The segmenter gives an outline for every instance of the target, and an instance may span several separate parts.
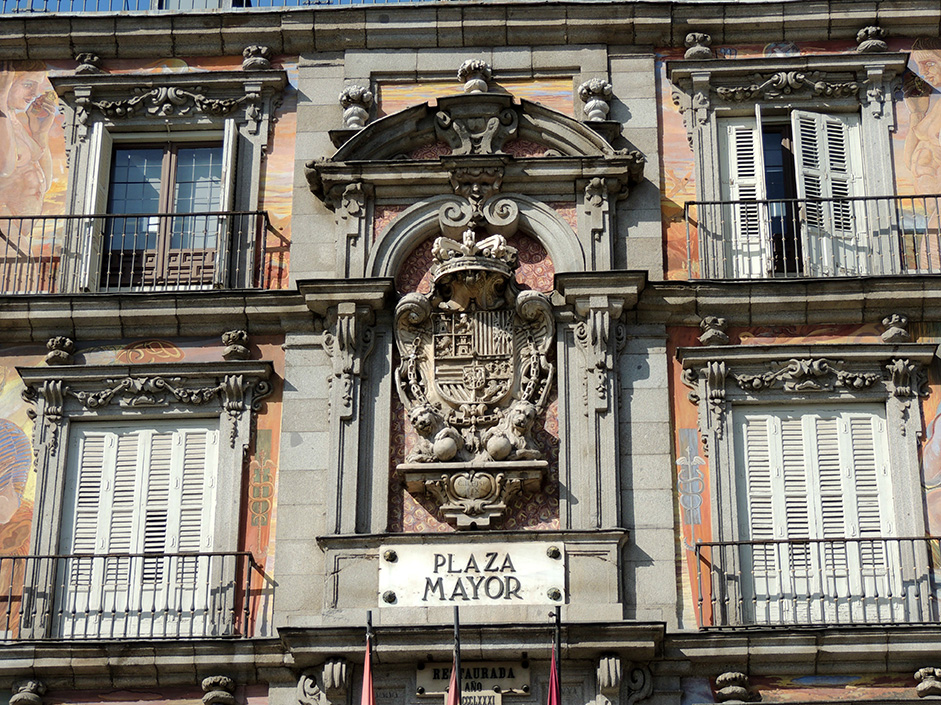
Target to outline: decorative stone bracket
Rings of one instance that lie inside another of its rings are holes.
[[[623,663],[621,658],[616,655],[605,655],[599,659],[596,673],[598,689],[602,705],[634,705],[649,698],[653,691],[653,677],[649,667],[644,664],[637,664],[629,662]],[[626,672],[627,678],[623,677]]]
[[[9,700],[11,705],[42,705],[44,696],[47,690],[45,683],[39,679],[31,678],[15,681],[12,687],[13,692]]]
[[[351,689],[352,669],[348,661],[341,657],[334,657],[327,660],[322,666],[304,671],[298,680],[297,691],[297,702],[301,705],[347,705],[351,700]]]
[[[715,678],[716,692],[716,699],[717,703],[758,702],[762,699],[759,691],[751,687],[748,676],[740,672],[726,672]]]
[[[583,361],[583,398],[585,414],[602,413],[610,409],[617,384],[616,360],[627,339],[627,331],[620,319],[623,311],[634,306],[646,278],[640,273],[624,273],[619,284],[612,283],[611,277],[587,275],[566,275],[559,278],[559,287],[567,303],[573,306],[577,321],[574,327],[574,339]]]
[[[204,705],[235,705],[236,701],[234,694],[236,684],[234,680],[227,676],[218,675],[204,678],[201,683],[201,687],[205,694],[202,699]]]

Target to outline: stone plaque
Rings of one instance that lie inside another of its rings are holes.
[[[526,695],[530,689],[530,670],[527,662],[500,662],[484,662],[462,663],[462,705],[499,705],[502,695]],[[429,663],[421,665],[416,673],[416,686],[420,696],[438,696],[446,694],[450,679],[452,663]]]
[[[453,544],[435,546],[423,545],[387,545],[380,547],[379,606],[427,606],[463,604],[508,605],[515,604],[528,605],[561,604],[565,598],[565,563],[563,546],[545,542]]]

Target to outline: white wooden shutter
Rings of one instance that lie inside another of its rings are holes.
[[[110,186],[113,141],[110,133],[102,123],[98,122],[93,125],[88,147],[88,156],[86,176],[87,180],[83,206],[85,215],[99,215],[107,212]],[[89,218],[84,224],[79,271],[79,285],[83,291],[97,291],[100,279],[100,263],[106,227],[106,220],[99,218]]]
[[[723,200],[734,202],[724,209],[722,235],[725,245],[725,276],[737,278],[762,278],[768,275],[771,265],[769,231],[766,205],[752,202],[765,200],[766,196],[761,131],[757,119],[752,117],[724,119],[720,135],[720,149],[726,157],[723,164]]]
[[[830,200],[816,201],[812,199],[845,199],[856,195],[855,184],[861,163],[859,156],[858,115],[830,115],[794,110],[791,114],[798,198],[809,199],[803,206],[803,226],[805,273],[811,276],[822,276],[836,274],[863,274],[869,271],[869,250],[863,208],[853,201]]]
[[[238,128],[234,119],[230,118],[225,121],[222,154],[221,194],[219,210],[224,211],[233,211],[236,203],[236,187],[237,159],[239,136]],[[230,232],[233,228],[237,231],[246,230],[245,224],[240,222],[232,222],[231,217],[224,217],[218,218],[216,242],[216,255],[213,282],[217,287],[224,287],[227,282],[230,242],[231,236]]]

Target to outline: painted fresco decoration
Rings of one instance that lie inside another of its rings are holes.
[[[395,310],[395,332],[401,363],[395,373],[399,394],[418,439],[402,467],[410,488],[437,497],[443,514],[461,526],[486,526],[506,509],[506,500],[524,489],[538,489],[547,464],[534,438],[534,426],[547,407],[555,370],[547,357],[555,334],[549,299],[535,291],[520,291],[513,276],[518,264],[518,254],[498,232],[487,235],[484,225],[495,228],[492,212],[505,202],[482,201],[472,193],[473,220],[458,240],[445,234],[432,245],[431,292],[406,294]],[[488,463],[500,466],[491,472]]]

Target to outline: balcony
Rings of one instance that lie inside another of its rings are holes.
[[[0,294],[50,294],[89,291],[168,291],[243,288],[273,289],[282,286],[280,274],[286,262],[288,248],[274,236],[270,245],[269,233],[279,236],[270,225],[266,212],[219,212],[186,214],[131,214],[111,215],[8,217],[0,218]]]
[[[686,268],[690,279],[755,279],[873,276],[941,273],[941,196],[937,195],[737,201],[704,201],[687,203],[685,207],[686,237]]]
[[[699,623],[704,628],[936,624],[940,621],[938,568],[941,555],[941,537],[888,538],[869,537],[863,538],[773,540],[699,543],[695,547],[697,574],[696,594]]]
[[[249,552],[217,553],[83,554],[44,556],[0,556],[0,642],[31,640],[176,639],[265,636],[270,630],[273,584]]]

